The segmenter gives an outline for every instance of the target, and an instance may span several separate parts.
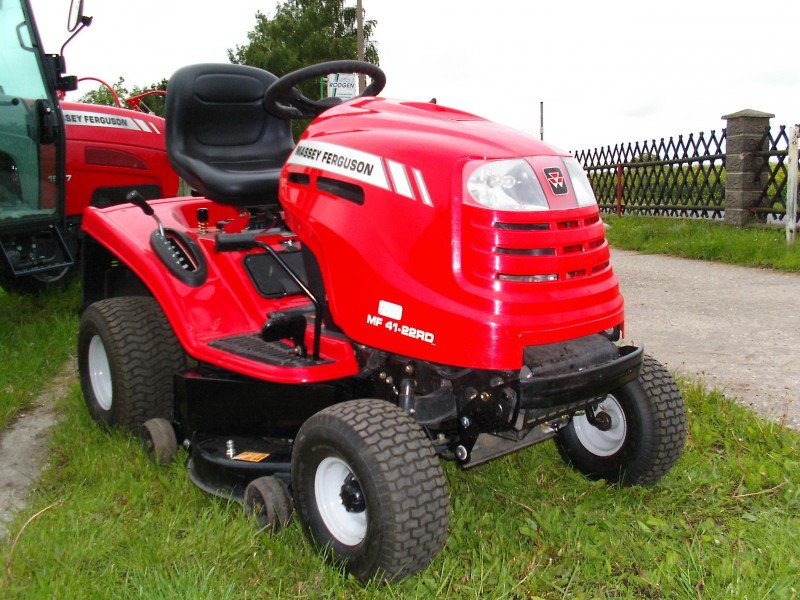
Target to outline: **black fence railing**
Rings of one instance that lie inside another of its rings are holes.
[[[673,138],[617,145],[597,149],[576,151],[574,155],[586,170],[602,210],[616,213],[632,212],[643,214],[721,218],[724,210],[725,188],[725,150],[726,132],[724,128],[719,136],[714,130],[708,137],[703,133]]]
[[[770,128],[766,128],[759,147],[765,150],[754,153],[763,161],[758,178],[761,184],[761,192],[757,204],[752,210],[761,218],[769,215],[778,220],[782,220],[786,213],[786,205],[789,137],[785,126],[780,126],[777,135],[773,136]]]

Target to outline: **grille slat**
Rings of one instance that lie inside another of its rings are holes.
[[[485,241],[486,237],[479,236],[470,250],[471,274],[480,279],[488,279],[515,284],[553,284],[597,275],[607,269],[609,256],[601,220],[598,213],[567,217],[551,214],[546,222],[541,220],[545,215],[538,214],[533,216],[536,221],[524,222],[496,221],[489,225],[493,235],[489,246]],[[482,230],[490,224],[476,220],[470,224]]]

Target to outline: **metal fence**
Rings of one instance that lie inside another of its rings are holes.
[[[755,153],[762,161],[759,177],[761,184],[761,192],[756,205],[752,211],[761,218],[769,216],[777,220],[783,220],[786,214],[787,183],[789,138],[786,126],[780,126],[777,135],[773,136],[771,129],[767,127],[759,146],[765,149]]]
[[[588,150],[581,150],[573,153],[586,170],[602,210],[619,214],[630,213],[658,215],[722,218],[725,207],[726,161],[726,129],[719,134],[714,131],[673,138],[621,144]],[[760,193],[757,203],[749,209],[758,220],[785,220],[786,204],[789,137],[786,126],[780,126],[775,136],[770,127],[766,128],[753,156],[760,160],[760,167],[753,176]]]
[[[724,210],[725,188],[725,150],[726,132],[724,128],[719,135],[713,130],[708,137],[703,133],[673,138],[632,143],[573,152],[586,170],[602,210],[622,214],[626,212],[657,215],[721,218]]]

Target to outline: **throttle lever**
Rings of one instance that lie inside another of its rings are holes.
[[[141,209],[145,215],[152,217],[156,222],[158,226],[159,232],[162,238],[166,238],[165,230],[163,224],[159,218],[155,213],[154,209],[149,205],[142,194],[137,190],[133,190],[126,195],[127,201]]]

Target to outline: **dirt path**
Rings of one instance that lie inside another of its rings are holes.
[[[673,370],[704,380],[708,386],[721,388],[728,396],[754,408],[759,414],[800,430],[800,329],[798,325],[798,308],[800,304],[800,275],[656,255],[645,255],[614,249],[612,260],[626,303],[626,327],[629,340],[644,343],[646,350]]]
[[[35,484],[46,462],[46,450],[50,432],[57,419],[54,406],[66,393],[69,385],[75,378],[77,368],[75,360],[70,360],[64,366],[59,374],[36,400],[33,408],[23,413],[6,429],[0,435],[0,540],[8,536],[7,523],[12,519],[14,511],[25,507],[26,498],[30,490]]]

